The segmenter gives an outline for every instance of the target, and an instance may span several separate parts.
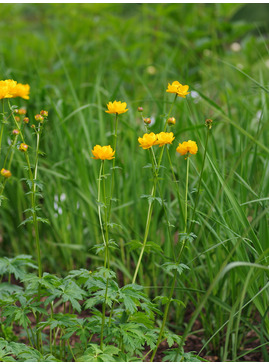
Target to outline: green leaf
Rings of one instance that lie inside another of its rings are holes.
[[[166,262],[161,267],[166,271],[164,272],[169,273],[173,270],[176,270],[180,276],[181,273],[182,275],[183,270],[187,269],[191,269],[188,266],[182,263],[176,264],[178,263]]]

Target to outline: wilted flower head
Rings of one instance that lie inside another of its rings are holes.
[[[109,102],[107,105],[108,110],[105,111],[108,113],[113,114],[120,114],[124,113],[128,111],[128,109],[126,109],[127,104],[125,103],[127,102],[115,101],[112,103],[113,102]]]
[[[142,138],[140,137],[139,136],[138,140],[140,144],[140,148],[141,147],[144,149],[148,149],[154,145],[157,139],[157,135],[152,132],[150,133],[148,133],[144,134]]]
[[[6,178],[12,177],[10,176],[12,175],[10,171],[3,168],[2,168],[0,173],[1,173],[2,176]]]
[[[26,152],[29,146],[27,144],[23,143],[21,143],[19,149],[20,151],[25,152]]]
[[[95,145],[92,151],[92,152],[94,156],[93,159],[110,160],[114,158],[115,150],[114,152],[112,148],[110,145],[106,146]]]
[[[168,85],[168,87],[166,91],[166,92],[173,93],[174,93],[181,97],[185,98],[187,94],[191,93],[189,91],[188,93],[189,86],[187,85],[183,85],[178,82],[179,81],[174,81],[171,86],[169,82]]]
[[[158,134],[157,135],[157,139],[155,143],[155,145],[159,145],[160,148],[166,144],[172,144],[172,142],[175,138],[173,132],[162,132]]]
[[[188,153],[192,154],[196,154],[198,152],[198,148],[196,142],[189,140],[187,141],[182,142],[184,143],[179,143],[178,147],[177,147],[176,151],[182,155],[186,155]]]

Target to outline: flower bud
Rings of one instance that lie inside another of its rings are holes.
[[[1,175],[6,178],[12,177],[10,176],[12,175],[10,171],[3,168],[1,170]]]
[[[18,109],[14,109],[13,112],[15,114],[19,114],[19,110]]]
[[[20,151],[25,152],[26,152],[29,146],[27,144],[23,143],[21,143],[19,149]]]
[[[206,127],[210,130],[212,128],[213,120],[211,119],[206,119],[205,122]]]
[[[18,110],[19,115],[25,115],[27,111],[25,110],[27,109],[21,108]]]
[[[143,107],[138,107],[137,110],[139,112],[143,112]]]
[[[13,135],[18,135],[19,134],[19,130],[18,129],[14,129],[12,132]]]
[[[173,117],[171,117],[167,120],[168,124],[168,125],[172,126],[170,125],[175,125],[176,121],[177,120]]]
[[[16,122],[20,122],[20,117],[18,116],[13,117],[15,118]]]
[[[151,123],[151,119],[149,118],[144,118],[144,123],[149,125]]]
[[[42,123],[44,121],[44,117],[42,115],[38,114],[36,115],[35,116],[35,120]]]
[[[48,117],[48,111],[44,110],[41,110],[40,113],[40,115],[44,117]]]
[[[24,123],[28,124],[29,122],[29,118],[28,117],[24,117],[23,122],[24,120]]]
[[[35,129],[35,125],[33,124],[32,123],[31,128]]]

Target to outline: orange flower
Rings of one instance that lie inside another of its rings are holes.
[[[158,134],[157,135],[157,139],[155,143],[155,145],[159,145],[160,148],[166,144],[172,144],[172,142],[175,138],[173,133],[171,132],[162,132]]]
[[[108,110],[105,111],[108,113],[113,114],[120,114],[124,113],[128,111],[128,109],[126,109],[127,104],[125,103],[127,102],[115,101],[112,103],[113,102],[109,102],[107,105]]]
[[[140,137],[139,136],[138,140],[140,144],[140,148],[141,147],[144,149],[148,149],[152,147],[155,143],[157,140],[157,135],[152,132],[150,133],[148,133],[144,134],[142,138]]]
[[[93,159],[110,160],[114,158],[115,150],[114,152],[112,148],[110,145],[106,146],[104,146],[96,145],[92,151],[93,155],[94,155]]]
[[[178,147],[177,147],[176,151],[182,155],[186,155],[188,153],[192,154],[196,154],[198,152],[198,148],[196,142],[189,140],[187,141],[182,142],[184,143],[179,143]]]

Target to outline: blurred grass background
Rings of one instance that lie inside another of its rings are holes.
[[[268,18],[269,6],[265,4],[0,4],[0,63],[1,79],[11,78],[31,85],[30,101],[16,100],[17,106],[27,106],[30,119],[43,108],[49,110],[49,119],[41,146],[44,155],[40,161],[39,179],[44,182],[44,198],[41,202],[44,216],[50,220],[51,226],[40,225],[43,262],[47,270],[59,274],[69,269],[84,267],[92,269],[102,263],[102,256],[97,256],[92,248],[101,241],[96,207],[98,163],[91,159],[91,150],[95,144],[107,145],[112,141],[113,118],[104,112],[109,101],[119,100],[127,102],[129,112],[120,116],[117,169],[115,197],[119,200],[113,205],[112,222],[122,225],[112,230],[112,236],[121,248],[113,254],[112,267],[118,271],[123,282],[129,283],[139,251],[130,249],[143,235],[148,201],[139,197],[150,192],[149,170],[142,167],[150,161],[147,154],[138,147],[137,138],[144,133],[144,128],[136,109],[143,105],[145,115],[155,120],[152,130],[158,133],[162,128],[163,116],[172,101],[171,95],[165,93],[167,83],[176,80],[189,85],[192,92],[186,100],[178,100],[173,113],[178,122],[173,130],[177,143],[187,139],[197,140],[200,153],[191,160],[190,203],[194,198],[201,167],[206,133],[204,122],[207,117],[215,121],[208,148],[208,153],[194,231],[197,236],[195,243],[186,250],[184,260],[191,268],[180,284],[177,294],[189,307],[196,308],[233,247],[235,251],[226,263],[242,261],[251,265],[233,268],[214,288],[200,315],[205,341],[207,353],[216,353],[222,360],[239,358],[245,330],[254,330],[262,345],[268,341],[268,274],[250,264],[267,265],[269,248],[268,209],[269,184],[268,153],[268,72],[269,64],[268,41]],[[11,256],[21,253],[35,254],[31,227],[18,227],[24,218],[23,212],[28,206],[24,185],[18,181],[23,177],[22,156],[17,153],[12,171],[13,177],[5,192],[8,200],[0,211],[0,254]],[[170,281],[159,266],[163,261],[155,250],[146,256],[139,281],[153,294],[165,293]],[[163,207],[155,205],[150,239],[161,246],[166,256],[171,254]],[[169,221],[175,225],[175,234],[182,229],[183,220],[177,207],[170,174],[168,169],[163,171],[162,189],[169,208]],[[182,194],[184,190],[185,162],[175,155],[176,142],[170,150]],[[184,312],[175,307],[172,316],[171,327],[180,330],[184,325]],[[30,146],[33,141],[30,130],[27,135]],[[263,345],[264,359],[269,359]]]

